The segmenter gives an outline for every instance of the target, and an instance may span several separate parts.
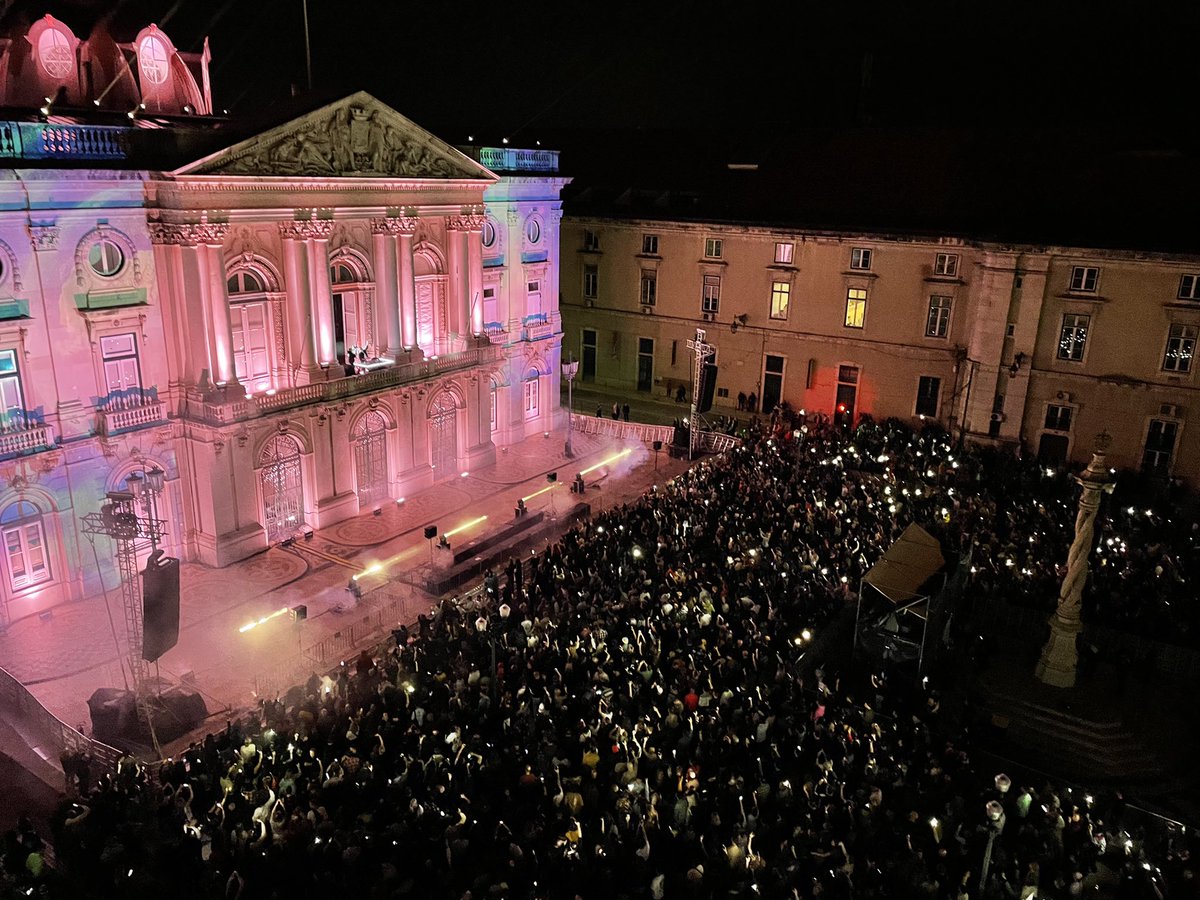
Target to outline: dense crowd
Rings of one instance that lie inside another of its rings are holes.
[[[503,577],[491,576],[477,609],[450,602],[384,647],[262,705],[257,720],[237,723],[155,767],[126,761],[116,774],[86,781],[55,823],[55,844],[75,893],[95,896],[452,898],[897,897],[921,898],[1078,896],[1106,865],[1125,897],[1194,896],[1189,840],[1176,832],[1142,836],[1114,797],[1094,798],[1001,775],[975,761],[976,731],[927,684],[870,662],[848,670],[822,643],[846,621],[860,578],[910,521],[925,525],[955,557],[969,549],[976,594],[987,597],[1026,584],[1031,598],[1056,594],[1056,565],[1070,540],[1073,494],[1069,479],[997,454],[955,451],[943,432],[867,423],[853,433],[778,416],[744,445],[570,531],[542,553],[511,562]],[[1103,521],[1104,565],[1098,569],[1095,614],[1120,619],[1123,584],[1159,578],[1167,598],[1194,565],[1189,533],[1141,510],[1115,510]]]

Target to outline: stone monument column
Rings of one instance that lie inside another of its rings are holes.
[[[1035,671],[1036,677],[1044,683],[1058,687],[1074,687],[1078,658],[1075,640],[1082,628],[1080,611],[1083,590],[1087,578],[1096,517],[1099,509],[1102,492],[1112,492],[1113,486],[1104,453],[1109,442],[1107,435],[1102,435],[1089,465],[1076,479],[1082,488],[1075,527],[1075,536],[1068,553],[1067,570],[1061,586],[1057,610],[1050,620],[1051,632]]]

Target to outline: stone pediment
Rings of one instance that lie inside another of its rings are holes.
[[[190,164],[172,173],[178,175],[232,175],[328,178],[355,177],[494,180],[488,170],[365,92],[360,92]]]

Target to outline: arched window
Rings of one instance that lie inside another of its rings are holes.
[[[524,410],[526,419],[536,418],[539,414],[540,406],[540,374],[536,368],[532,368],[527,372],[524,384]]]
[[[3,533],[5,562],[10,588],[15,592],[51,580],[51,575],[41,511],[29,501],[19,500],[6,507],[0,514],[0,527]]]
[[[168,53],[165,43],[159,38],[153,35],[146,35],[139,44],[139,64],[142,75],[150,84],[160,85],[166,82],[169,74],[169,64]]]
[[[75,65],[74,51],[68,35],[54,26],[47,26],[38,38],[38,54],[41,65],[47,74],[56,79],[65,79],[72,75]]]
[[[357,359],[369,356],[370,336],[366,303],[368,280],[364,272],[347,257],[333,261],[330,267],[330,279],[333,287],[334,355],[342,364],[353,364],[352,356]]]
[[[259,272],[249,268],[241,268],[230,273],[227,283],[230,305],[231,332],[235,370],[239,382],[250,391],[271,388],[270,315],[266,280]]]
[[[301,458],[301,448],[294,438],[287,435],[276,435],[267,442],[259,456],[261,488],[262,486],[264,523],[270,541],[281,540],[294,535],[303,523],[303,500]]]
[[[454,396],[449,390],[445,390],[436,397],[429,407],[429,425],[431,460],[435,479],[447,478],[457,473],[458,444],[457,439],[457,427],[458,411]]]
[[[373,410],[367,412],[357,421],[351,435],[354,452],[357,487],[360,503],[360,509],[364,509],[386,496],[387,490],[386,423],[382,415]]]

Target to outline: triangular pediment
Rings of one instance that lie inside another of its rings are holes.
[[[365,92],[359,92],[180,168],[173,175],[229,175],[326,178],[356,177],[495,180],[495,176],[482,166]]]

